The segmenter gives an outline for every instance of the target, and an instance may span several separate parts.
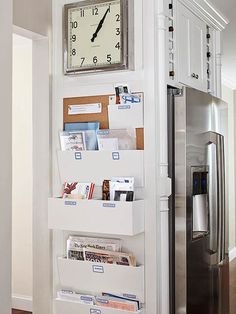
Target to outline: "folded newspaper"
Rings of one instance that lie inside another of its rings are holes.
[[[108,251],[90,248],[84,248],[83,250],[84,256],[84,260],[87,261],[101,263],[106,263],[119,265],[130,266],[136,266],[136,260],[134,256],[133,255],[121,252]]]
[[[92,248],[102,250],[114,251],[118,252],[121,251],[121,240],[119,239],[96,238],[88,237],[73,236],[69,236],[68,240],[67,241],[67,258],[69,259],[80,260],[84,260],[84,256],[83,249],[86,248]]]

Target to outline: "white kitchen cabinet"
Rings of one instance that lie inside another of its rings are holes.
[[[177,22],[176,31],[177,51],[178,73],[178,77],[179,83],[207,92],[207,45],[206,39],[207,33],[207,24],[198,17],[180,2],[177,2]]]

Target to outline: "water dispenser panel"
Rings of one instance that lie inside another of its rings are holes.
[[[193,184],[192,188],[192,192],[193,208],[192,206],[193,213],[192,217],[193,221],[192,228],[193,235],[193,239],[204,236],[205,235],[209,233],[209,217],[208,194],[208,172],[206,171],[194,171],[192,174],[192,184]]]

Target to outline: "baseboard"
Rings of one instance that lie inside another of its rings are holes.
[[[232,261],[234,259],[236,259],[236,247],[235,247],[229,251],[229,260]]]
[[[32,312],[33,308],[33,306],[32,297],[19,295],[13,295],[12,298],[12,308],[17,309],[24,311],[27,311]]]

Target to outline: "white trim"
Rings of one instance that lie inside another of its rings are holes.
[[[12,298],[12,307],[13,309],[17,309],[19,310],[32,312],[33,308],[33,304],[32,297],[28,296],[18,295],[13,295]]]
[[[236,258],[236,247],[235,247],[229,251],[229,260],[230,262],[234,259]]]
[[[209,1],[203,0],[178,0],[181,2],[191,10],[192,10],[195,15],[209,23],[219,30],[224,30],[229,22],[229,20],[208,0]]]

